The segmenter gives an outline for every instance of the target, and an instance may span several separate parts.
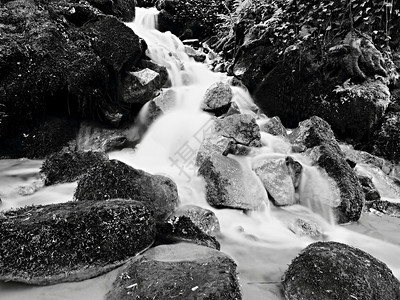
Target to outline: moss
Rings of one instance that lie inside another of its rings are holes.
[[[123,199],[133,199],[145,203],[154,214],[156,219],[162,220],[169,216],[176,207],[178,203],[178,197],[177,188],[174,182],[170,179],[166,177],[157,175],[152,175],[140,170],[135,169],[117,160],[111,160],[98,165],[92,169],[79,180],[77,188],[73,197],[79,201],[96,200],[98,201],[118,198]]]
[[[307,247],[293,260],[285,274],[282,282],[285,295],[287,299],[308,300],[315,300],[326,299],[337,300],[348,299],[381,300],[394,300],[400,299],[400,282],[395,278],[390,270],[385,264],[368,254],[360,250],[341,243],[331,242],[317,242]]]
[[[41,168],[40,172],[45,175],[45,185],[51,185],[59,183],[72,182],[77,180],[89,171],[93,167],[108,160],[108,156],[104,152],[87,151],[89,152],[79,151],[60,151],[60,152],[50,155],[44,162]]]
[[[11,280],[29,280],[29,278],[48,277],[82,271],[88,268],[116,263],[125,260],[150,246],[153,242],[155,234],[155,223],[146,207],[141,203],[134,201],[128,201],[112,200],[114,201],[100,202],[91,201],[83,202],[72,202],[43,206],[33,206],[6,212],[0,217],[0,237],[2,244],[0,251],[0,278]]]

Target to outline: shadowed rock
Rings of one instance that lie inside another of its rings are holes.
[[[219,221],[215,214],[210,210],[198,206],[192,205],[186,205],[178,208],[172,215],[177,217],[184,216],[188,217],[189,219],[205,233],[209,235],[214,236],[220,232],[220,226]]]
[[[340,191],[340,205],[333,207],[336,219],[340,223],[359,220],[365,200],[360,183],[355,172],[348,164],[343,153],[340,148],[328,123],[318,117],[312,117],[300,123],[298,128],[295,129],[289,136],[290,141],[301,151],[305,151],[305,153],[316,162],[318,166],[324,169],[327,173],[336,183]]]
[[[339,299],[388,300],[400,299],[400,283],[394,276],[389,268],[382,262],[365,252],[341,243],[331,242],[317,242],[304,249],[292,262],[284,275],[282,283],[284,292],[286,299],[306,300]]]
[[[163,220],[173,212],[178,203],[178,197],[177,188],[174,182],[170,179],[164,176],[158,175],[152,175],[141,170],[135,169],[117,160],[110,160],[92,169],[79,181],[74,196],[75,199],[81,201],[86,200],[98,200],[98,201],[118,198],[123,199],[132,199],[142,202],[147,205],[154,214],[155,220]]]
[[[119,18],[125,22],[132,22],[135,16],[135,1],[133,0],[89,0],[88,2],[95,7],[102,11],[103,13],[113,15]]]
[[[144,104],[154,97],[155,91],[162,87],[161,77],[159,73],[147,68],[139,71],[133,72],[128,72],[123,81],[123,91],[122,100],[127,103]]]
[[[185,216],[171,216],[168,220],[163,223],[157,224],[157,242],[160,243],[187,242],[196,244],[212,248],[220,251],[220,245],[216,238],[207,234],[201,230],[198,226],[193,223],[189,217]]]
[[[111,291],[105,297],[106,300],[148,299],[175,299],[183,300],[206,299],[237,300],[242,299],[236,271],[236,265],[232,259],[224,253],[202,246],[184,243],[172,245],[164,245],[158,246],[146,252],[138,257],[128,264],[125,268],[121,270],[113,284]]]
[[[365,197],[366,202],[370,202],[373,201],[378,200],[381,198],[379,192],[373,183],[371,178],[367,176],[359,175],[358,174],[358,178],[362,187],[363,192]]]
[[[44,285],[70,281],[79,281],[94,277],[107,272],[123,263],[131,257],[145,250],[153,243],[155,235],[155,223],[149,211],[142,203],[135,201],[110,200],[100,202],[96,201],[72,202],[42,206],[33,206],[3,213],[0,217],[0,236],[2,243],[0,251],[0,281],[13,281]]]

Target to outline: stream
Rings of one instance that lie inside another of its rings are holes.
[[[210,115],[200,110],[201,101],[206,90],[212,83],[229,80],[225,74],[211,72],[206,64],[196,62],[187,56],[183,43],[170,32],[162,33],[156,30],[157,10],[137,8],[135,23],[125,23],[148,44],[148,55],[154,62],[167,68],[175,95],[175,106],[152,124],[136,149],[125,149],[108,153],[111,159],[117,159],[134,167],[153,174],[161,174],[172,178],[177,184],[181,205],[192,204],[212,210],[220,220],[221,232],[217,237],[222,251],[228,254],[236,261],[244,299],[249,300],[265,299],[284,300],[280,287],[280,279],[293,258],[304,248],[315,241],[311,237],[295,235],[288,227],[299,218],[309,220],[319,225],[323,232],[324,239],[348,244],[364,250],[387,264],[396,277],[400,279],[400,250],[399,219],[369,212],[364,213],[357,223],[335,226],[330,211],[320,204],[324,198],[337,197],[330,191],[327,179],[304,157],[295,153],[295,158],[302,163],[305,171],[300,197],[308,198],[309,207],[298,205],[278,208],[269,203],[267,193],[262,196],[265,204],[259,210],[245,213],[235,209],[215,209],[208,205],[205,196],[205,180],[198,175],[194,160],[202,140],[207,133],[212,122]],[[61,184],[43,188],[39,174],[40,167],[43,161],[37,160],[19,159],[15,160],[0,160],[0,211],[29,205],[67,202],[72,200],[76,183]],[[96,278],[76,283],[66,283],[43,287],[12,283],[0,283],[0,300],[53,300],[82,299],[101,300],[110,288],[117,274],[116,270]],[[262,133],[262,147],[245,157],[228,156],[237,160],[244,170],[251,172],[252,166],[269,157],[285,157],[290,146],[284,140]],[[238,87],[232,87],[235,101],[242,112],[254,113],[254,104],[248,92]],[[186,152],[185,156],[179,155],[185,145],[190,145],[191,152]],[[144,121],[147,107],[145,105],[137,123]],[[259,116],[258,122],[265,122],[265,117]],[[260,180],[251,181],[262,185]],[[388,192],[380,190],[383,195]]]

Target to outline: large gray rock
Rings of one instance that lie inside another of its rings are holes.
[[[208,88],[203,98],[203,104],[202,108],[206,111],[211,111],[215,112],[219,115],[227,111],[230,106],[233,95],[231,87],[226,83],[220,82],[216,82]]]
[[[366,202],[369,202],[378,200],[381,198],[379,192],[373,183],[372,179],[370,177],[361,175],[358,175],[358,178],[362,187],[364,195]]]
[[[225,137],[234,139],[236,143],[248,146],[258,147],[261,146],[260,136],[260,129],[256,122],[254,117],[248,114],[234,114],[221,119],[217,119],[215,122],[215,129],[216,133]]]
[[[300,123],[298,128],[295,129],[289,136],[290,141],[295,145],[298,150],[302,151],[315,161],[318,166],[326,171],[330,178],[334,180],[340,192],[340,203],[333,208],[336,219],[339,223],[358,220],[361,214],[365,200],[362,188],[355,172],[350,166],[346,160],[344,155],[340,148],[328,123],[318,117],[313,117]]]
[[[152,175],[141,170],[135,169],[117,160],[110,160],[99,165],[89,171],[84,177],[79,180],[77,188],[74,195],[75,199],[80,201],[95,200],[99,201],[118,198],[123,199],[132,199],[142,202],[147,205],[152,212],[157,220],[163,220],[169,216],[175,209],[179,202],[176,184],[170,179],[164,176],[158,175]]]
[[[367,253],[358,249],[344,244],[333,242],[317,242],[307,247],[294,259],[285,273],[282,282],[284,293],[287,300],[306,300],[339,299],[388,300],[396,300],[400,299],[400,283],[385,264]]]
[[[207,202],[211,205],[217,207],[226,207],[242,209],[258,209],[266,200],[266,194],[262,185],[259,180],[250,168],[234,159],[218,154],[205,159],[199,169],[198,173],[204,177],[206,181],[206,192]]]
[[[296,163],[300,165],[300,171],[297,176],[289,168],[289,164],[285,158],[270,160],[266,160],[254,166],[253,167],[255,172],[261,180],[264,186],[268,193],[271,197],[274,204],[278,206],[282,206],[291,205],[297,203],[299,199],[295,199],[295,185],[291,175],[294,174],[294,179],[297,184],[297,188],[299,185],[299,180],[301,173],[302,166],[297,162]]]
[[[0,236],[2,245],[0,251],[0,281],[14,281],[41,285],[52,284],[69,281],[80,281],[103,274],[122,264],[132,257],[146,249],[153,243],[155,236],[155,223],[148,209],[140,202],[129,200],[71,202],[42,206],[32,206],[2,213],[0,219]]]
[[[172,245],[164,245],[156,247],[139,256],[128,264],[125,268],[121,270],[113,284],[111,291],[105,297],[106,300],[148,299],[178,299],[182,300],[207,299],[234,300],[242,299],[236,271],[236,264],[230,257],[223,253],[206,247],[183,243]]]

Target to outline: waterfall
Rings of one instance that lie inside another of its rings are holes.
[[[253,150],[245,157],[228,156],[238,162],[242,168],[252,173],[254,166],[262,160],[284,158],[289,155],[301,163],[303,170],[301,185],[296,191],[300,204],[284,207],[276,207],[269,204],[267,192],[261,195],[265,200],[259,210],[246,212],[230,209],[216,209],[207,204],[204,179],[198,175],[194,159],[204,137],[212,129],[213,121],[210,115],[200,110],[201,101],[206,90],[213,82],[228,80],[226,74],[210,72],[206,64],[196,62],[187,55],[183,43],[170,32],[162,33],[157,30],[157,9],[136,8],[136,22],[126,24],[148,44],[147,55],[156,63],[166,67],[176,96],[175,106],[152,123],[136,149],[126,149],[109,153],[110,159],[117,159],[139,169],[155,174],[161,174],[172,178],[177,184],[181,204],[193,204],[210,209],[217,215],[221,226],[221,233],[217,238],[221,245],[221,250],[232,256],[237,263],[239,275],[245,300],[266,299],[283,300],[279,295],[279,282],[290,261],[305,247],[315,241],[312,237],[295,234],[292,225],[301,219],[317,225],[321,233],[321,239],[341,242],[360,248],[386,263],[396,276],[400,279],[400,240],[391,234],[399,229],[383,217],[377,221],[376,216],[363,216],[361,222],[344,227],[333,224],[331,212],[326,203],[334,201],[337,197],[327,177],[306,158],[290,152],[290,145],[283,139],[262,133],[262,147]],[[71,201],[76,183],[62,184],[43,188],[29,195],[21,195],[21,186],[29,187],[37,180],[41,161],[21,160],[1,160],[0,165],[0,196],[3,201],[0,205],[0,210],[31,205]],[[29,299],[33,300],[56,299],[70,300],[90,297],[94,300],[103,299],[105,293],[110,289],[117,272],[113,271],[97,278],[76,283],[67,283],[43,287],[4,283],[0,283],[0,295],[9,300]],[[254,104],[247,90],[233,86],[233,99],[242,112],[255,114]],[[253,172],[248,178],[257,188],[263,185]],[[191,150],[184,156],[177,155],[183,148]],[[267,117],[259,116],[258,122],[263,122]]]

